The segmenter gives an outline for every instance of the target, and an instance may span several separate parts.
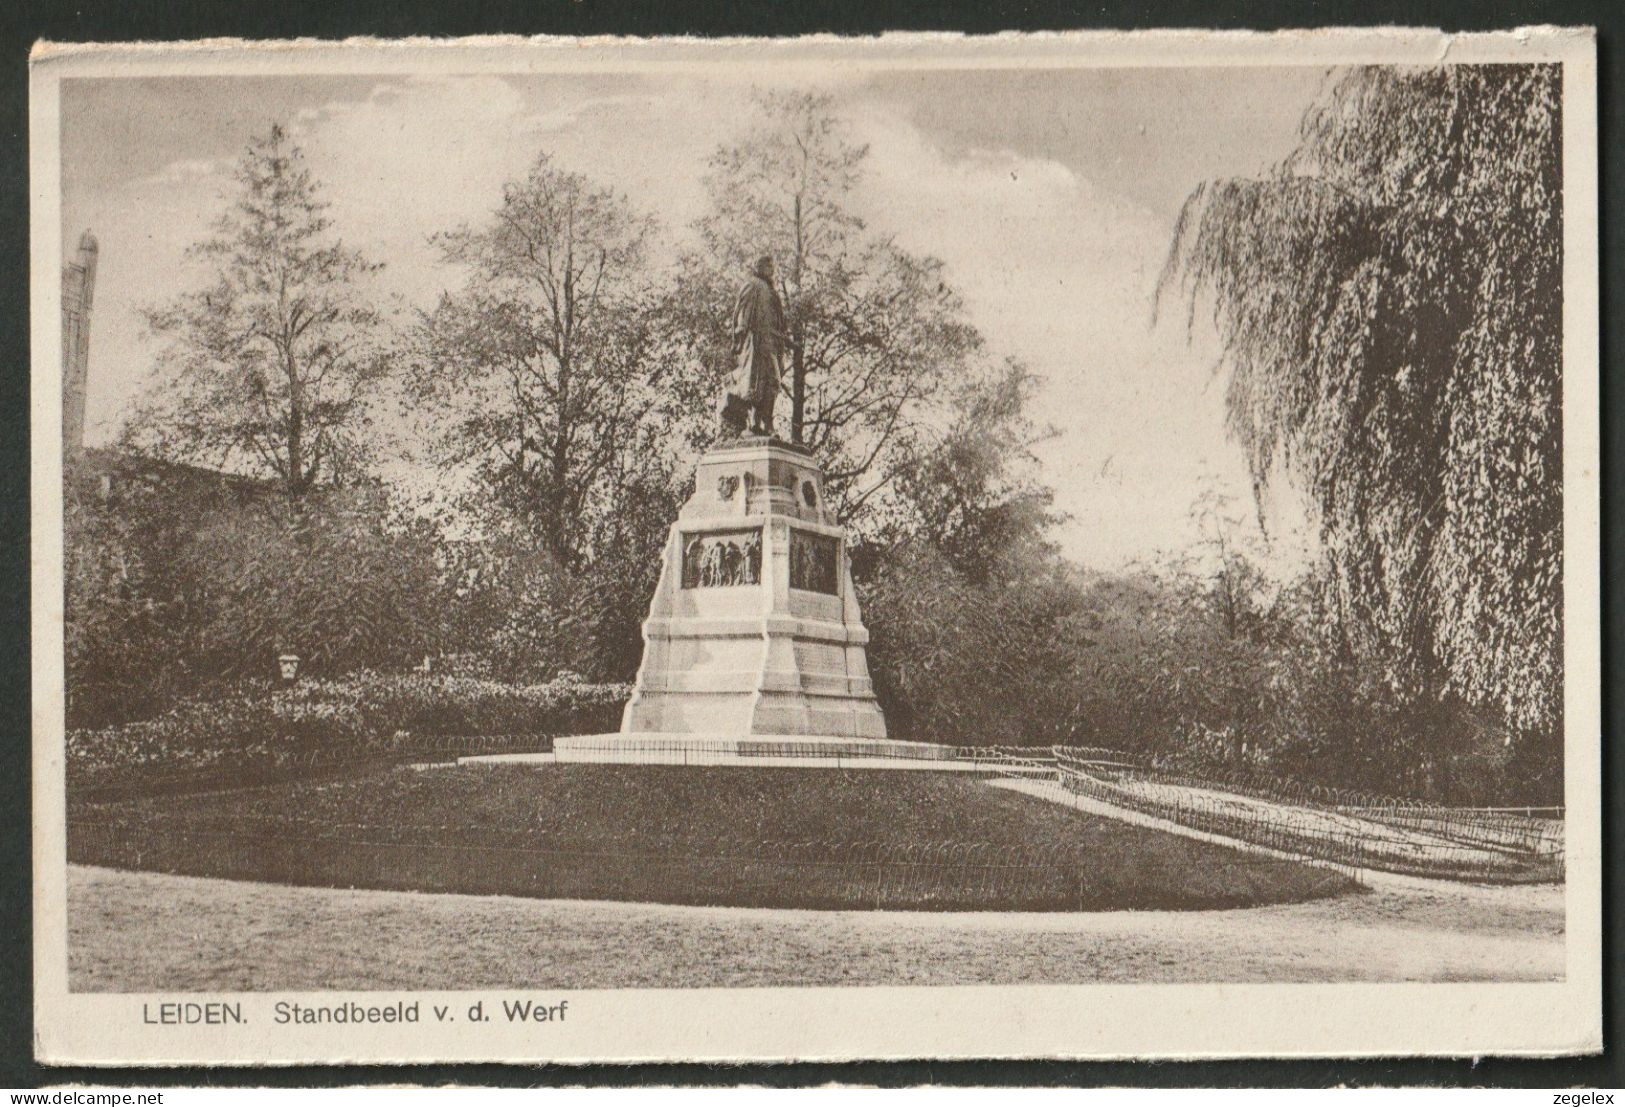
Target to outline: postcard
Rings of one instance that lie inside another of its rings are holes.
[[[37,1054],[46,1063],[578,1062],[1579,1054],[1601,1047],[1598,283],[1594,34],[1583,28],[1458,35],[1395,29],[782,39],[516,39],[36,46],[31,68],[33,625]]]

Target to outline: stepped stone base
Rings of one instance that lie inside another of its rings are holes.
[[[621,733],[555,738],[553,753],[490,755],[460,758],[459,763],[528,763],[533,764],[586,763],[868,770],[899,770],[993,774],[1003,777],[1053,776],[1054,769],[1038,763],[1015,765],[1002,758],[981,759],[970,751],[929,743],[897,740],[787,735],[760,735],[725,737],[683,733]]]
[[[871,685],[865,650],[868,639],[852,585],[844,530],[825,504],[822,472],[807,450],[773,439],[745,437],[715,445],[698,463],[695,489],[671,530],[663,556],[661,576],[643,629],[644,653],[633,696],[623,714],[622,735],[648,734],[816,736],[821,738],[882,739],[888,733]]]
[[[960,768],[952,749],[927,743],[877,739],[795,735],[756,735],[727,737],[681,732],[614,733],[555,738],[553,760],[559,763],[605,763],[778,766],[861,767]]]

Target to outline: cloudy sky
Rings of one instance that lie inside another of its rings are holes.
[[[903,70],[847,74],[820,80],[870,154],[854,203],[873,229],[895,235],[901,246],[942,258],[994,352],[1022,357],[1046,380],[1039,412],[1062,430],[1041,452],[1046,476],[1071,519],[1060,535],[1066,552],[1087,564],[1108,568],[1190,542],[1189,506],[1205,480],[1245,494],[1238,451],[1225,440],[1212,335],[1187,336],[1181,319],[1152,324],[1151,294],[1182,199],[1203,179],[1257,173],[1292,149],[1299,118],[1326,78],[1320,68]],[[100,262],[92,328],[87,440],[96,445],[116,435],[126,405],[146,382],[154,349],[143,339],[139,310],[201,280],[182,255],[221,209],[234,164],[251,136],[276,119],[289,124],[325,190],[341,236],[385,264],[384,286],[405,305],[427,304],[457,276],[436,265],[426,237],[491,211],[504,180],[520,175],[543,149],[563,165],[618,188],[661,220],[672,243],[680,242],[702,206],[705,157],[748,125],[750,84],[713,70],[707,73],[72,80],[63,84],[62,180],[64,256],[87,228],[100,240]]]

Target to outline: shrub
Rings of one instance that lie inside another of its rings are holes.
[[[347,705],[361,713],[370,732],[385,736],[470,736],[500,734],[552,734],[605,729],[605,717],[617,713],[631,693],[626,685],[586,683],[579,675],[565,671],[548,683],[520,684],[454,674],[382,674],[363,672],[337,679],[309,681],[275,695],[278,710],[292,712],[306,705]]]
[[[518,685],[458,675],[384,674],[363,671],[335,680],[309,680],[290,688],[277,688],[264,681],[246,681],[217,696],[187,700],[154,719],[110,727],[69,730],[67,737],[67,764],[70,786],[123,782],[196,771],[250,774],[308,759],[340,760],[361,759],[410,749],[421,739],[494,735],[550,736],[554,734],[613,729],[630,690],[623,684],[588,684],[568,672],[545,684]]]
[[[264,484],[191,468],[127,458],[80,460],[68,466],[64,523],[66,708],[70,727],[102,727],[154,716],[217,683],[273,675],[276,655],[292,650],[319,672],[401,668],[440,650],[448,599],[439,579],[434,534],[426,523],[392,507],[382,488],[368,485],[308,495],[296,511]]]

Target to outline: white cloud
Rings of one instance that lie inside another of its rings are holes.
[[[222,175],[230,167],[224,159],[183,159],[169,163],[156,173],[146,178],[137,184],[154,185],[171,185],[216,178]]]
[[[1217,350],[1211,335],[1200,333],[1192,344],[1175,324],[1152,327],[1152,297],[1171,229],[1151,212],[1098,187],[1059,162],[988,149],[950,156],[897,116],[870,112],[859,121],[859,133],[872,147],[863,188],[865,214],[875,227],[896,231],[899,245],[941,257],[994,352],[1020,357],[1046,380],[1036,412],[1061,432],[1039,451],[1059,508],[1073,516],[1062,537],[1068,552],[1088,563],[1115,565],[1189,541],[1188,509],[1204,476],[1239,491],[1248,488],[1239,454],[1223,435],[1223,384],[1212,379]]]
[[[380,83],[363,101],[329,104],[292,128],[332,206],[330,213],[338,234],[386,264],[383,285],[414,302],[432,295],[437,280],[429,236],[475,218],[492,206],[504,180],[522,170],[534,153],[523,133],[524,101],[507,82],[495,77],[421,78]]]
[[[1239,452],[1224,439],[1222,383],[1212,380],[1216,343],[1205,331],[1190,345],[1176,322],[1150,327],[1152,290],[1172,228],[1148,209],[1091,181],[1060,161],[992,149],[947,152],[900,114],[860,96],[840,97],[870,155],[856,202],[874,230],[894,234],[903,248],[940,257],[995,353],[1020,356],[1047,380],[1037,413],[1063,431],[1040,451],[1060,508],[1076,517],[1063,536],[1068,551],[1086,562],[1108,566],[1188,541],[1187,511],[1204,473],[1246,494]],[[743,83],[686,77],[663,78],[657,92],[632,83],[610,92],[553,84],[525,87],[492,75],[380,80],[361,101],[337,101],[298,112],[292,127],[325,191],[338,233],[385,264],[384,287],[411,303],[425,304],[457,276],[437,265],[429,235],[485,216],[498,202],[502,182],[523,173],[543,148],[562,165],[621,191],[678,236],[704,208],[703,173],[710,152],[749,122],[748,88]],[[136,307],[195,283],[182,260],[186,246],[206,236],[230,179],[230,157],[183,159],[113,192],[96,219],[102,250],[93,351],[91,421],[111,429],[144,367]]]
[[[427,303],[456,275],[441,269],[427,240],[435,233],[483,219],[499,202],[503,183],[525,173],[541,151],[547,151],[561,168],[583,173],[601,185],[625,193],[638,208],[656,214],[670,230],[685,227],[702,209],[702,165],[719,137],[719,106],[704,102],[716,92],[698,84],[688,95],[599,95],[535,104],[498,76],[424,78],[380,84],[363,102],[331,105],[298,125],[297,134],[332,202],[335,227],[347,238],[387,262],[383,283],[412,303]]]

